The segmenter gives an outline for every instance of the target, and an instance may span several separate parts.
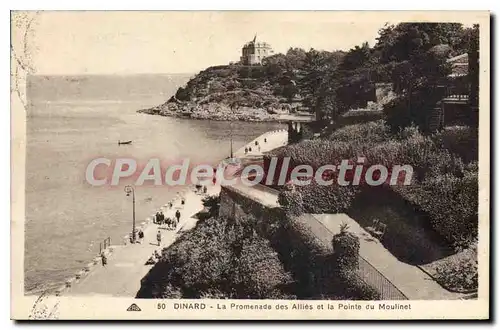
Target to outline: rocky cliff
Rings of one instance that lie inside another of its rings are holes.
[[[176,94],[163,104],[152,108],[140,110],[138,112],[167,116],[197,119],[227,120],[264,121],[277,120],[280,115],[290,113],[300,109],[302,104],[293,80],[280,78],[266,66],[225,65],[212,67],[202,71],[177,90]]]

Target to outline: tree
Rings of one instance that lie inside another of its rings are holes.
[[[422,129],[426,129],[426,121],[428,114],[442,98],[444,94],[444,90],[437,87],[445,84],[451,68],[445,61],[452,52],[453,46],[460,45],[460,36],[464,34],[462,24],[448,23],[403,23],[396,26],[385,26],[381,31],[374,49],[378,55],[386,73],[393,85],[393,90],[399,94],[398,98],[385,106],[384,110],[388,119],[388,124],[396,131],[413,123],[417,124]]]
[[[371,50],[369,46],[368,42],[364,42],[360,48],[360,46],[356,46],[347,53],[343,59],[343,60],[339,67],[340,70],[356,70],[361,68],[367,65],[371,57]]]

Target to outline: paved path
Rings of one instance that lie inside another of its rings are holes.
[[[161,249],[170,245],[175,241],[179,231],[185,231],[195,226],[196,220],[192,216],[203,209],[202,200],[203,196],[198,195],[190,190],[185,193],[186,204],[182,207],[179,199],[176,201],[172,210],[168,210],[168,206],[164,207],[164,215],[173,217],[176,209],[179,208],[181,213],[181,218],[176,231],[169,231],[165,229],[160,229],[158,224],[148,223],[143,230],[145,235],[144,240],[141,244],[131,244],[119,246],[113,246],[113,251],[108,258],[108,264],[103,267],[100,263],[85,276],[62,294],[66,296],[79,295],[98,295],[120,297],[134,297],[139,289],[141,280],[153,266],[144,264],[156,249],[161,253]],[[210,195],[219,193],[220,187],[216,186],[210,186],[208,192]],[[162,233],[162,245],[157,247],[156,234],[159,229]]]
[[[303,223],[311,229],[314,235],[328,246],[331,246],[331,240],[334,235],[340,232],[340,225],[345,222],[349,227],[349,231],[359,237],[360,241],[360,256],[370,264],[410,300],[441,300],[460,299],[464,294],[453,293],[445,289],[436,282],[428,275],[416,266],[410,265],[400,261],[393,255],[376,239],[371,235],[354,220],[345,214],[306,214],[301,217]],[[236,190],[241,194],[248,196],[262,204],[269,207],[275,207],[279,206],[277,199],[277,192],[271,189],[266,189],[258,185],[254,187],[243,185],[237,185],[230,188]]]
[[[258,137],[239,149],[234,153],[234,157],[239,158],[243,158],[246,156],[262,156],[263,153],[277,148],[286,145],[288,142],[288,130],[278,130],[276,131],[271,131],[263,134]],[[245,153],[245,148],[251,147],[252,151]],[[259,146],[254,145],[257,140]],[[263,142],[265,138],[268,142]],[[260,150],[258,149],[260,145]]]
[[[345,214],[316,214],[312,216],[325,226],[325,235],[329,235],[328,240],[331,241],[331,236],[340,232],[340,225],[344,222],[348,224],[350,232],[358,236],[360,240],[360,255],[380,272],[402,292],[407,297],[411,300],[443,300],[458,299],[464,295],[453,293],[443,288],[429,276],[417,267],[400,261],[389,252],[378,240],[374,238],[367,232],[354,220]]]
[[[142,244],[127,244],[111,247],[111,252],[108,257],[108,263],[105,267],[99,263],[93,266],[89,272],[84,273],[80,279],[72,283],[70,288],[64,290],[60,293],[67,296],[86,295],[96,295],[120,297],[134,297],[140,288],[140,281],[153,266],[144,264],[156,249],[160,253],[162,249],[171,245],[181,232],[191,229],[196,225],[197,218],[192,217],[203,209],[202,200],[203,196],[197,195],[193,190],[187,190],[183,195],[186,201],[185,206],[181,205],[179,195],[171,210],[166,203],[161,209],[166,217],[174,217],[175,212],[178,207],[181,213],[181,218],[176,231],[170,231],[152,223],[151,218],[143,225],[144,239]],[[235,158],[244,158],[261,157],[262,153],[287,144],[288,132],[284,130],[279,130],[266,133],[251,141],[235,153]],[[264,196],[264,201],[277,205],[277,200],[272,194],[254,193],[255,189],[245,189],[253,196]],[[220,186],[208,186],[208,195],[214,195],[220,193]],[[161,246],[157,246],[156,235],[159,229],[162,234]],[[245,154],[244,147],[252,147],[252,152]],[[260,150],[254,145],[257,140],[261,146]],[[265,137],[268,142],[263,142]]]
[[[279,207],[278,199],[278,195],[273,191],[269,189],[264,189],[267,187],[259,185],[253,186],[248,186],[240,183],[229,187],[228,188],[236,191],[240,194],[244,195],[261,204],[268,207],[272,208]]]

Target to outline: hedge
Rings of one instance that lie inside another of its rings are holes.
[[[466,171],[463,177],[458,177],[448,173],[426,180],[420,184],[393,188],[407,200],[413,204],[418,208],[429,214],[431,221],[431,226],[449,242],[457,248],[466,248],[477,237],[478,229],[478,181],[477,172],[470,171]]]
[[[351,186],[340,186],[335,183],[334,184],[325,186],[319,185],[313,180],[312,180],[311,184],[297,188],[302,193],[303,207],[304,211],[308,213],[318,214],[325,213],[342,213],[347,211],[351,205],[359,191],[359,187],[350,185]]]
[[[271,247],[269,241],[255,234],[253,227],[253,221],[246,219],[236,222],[222,218],[210,218],[182,236],[168,248],[164,249],[162,258],[151,270],[142,282],[141,288],[136,297],[143,298],[189,298],[218,297],[248,299],[288,299],[294,296],[284,291],[280,288],[292,281],[289,273],[285,272],[276,252]]]
[[[447,149],[450,153],[458,155],[466,163],[478,160],[478,131],[474,128],[463,126],[456,126],[454,127],[448,127],[442,131],[434,135],[433,137],[436,143],[441,147]]]
[[[477,176],[478,171],[477,162],[466,163],[463,161],[474,157],[466,157],[466,148],[469,137],[473,138],[474,130],[461,129],[455,128],[440,134],[423,135],[415,125],[407,127],[392,135],[384,120],[366,124],[345,127],[334,132],[326,139],[305,141],[279,149],[274,153],[279,157],[291,157],[291,165],[308,164],[316,169],[325,164],[338,165],[342,159],[350,160],[354,165],[359,155],[365,157],[364,168],[377,164],[383,165],[390,169],[397,165],[411,165],[414,171],[410,187],[395,187],[402,197],[430,216],[431,226],[450,243],[458,247],[464,246],[477,235],[477,215],[478,199]],[[313,213],[332,213],[343,212],[349,207],[359,190],[355,186],[341,187],[334,182],[331,186],[320,186],[313,181],[310,185],[296,188],[301,194],[303,212]]]

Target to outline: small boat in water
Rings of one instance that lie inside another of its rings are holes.
[[[127,145],[132,143],[132,140],[128,140],[130,141],[118,141],[118,145]]]

